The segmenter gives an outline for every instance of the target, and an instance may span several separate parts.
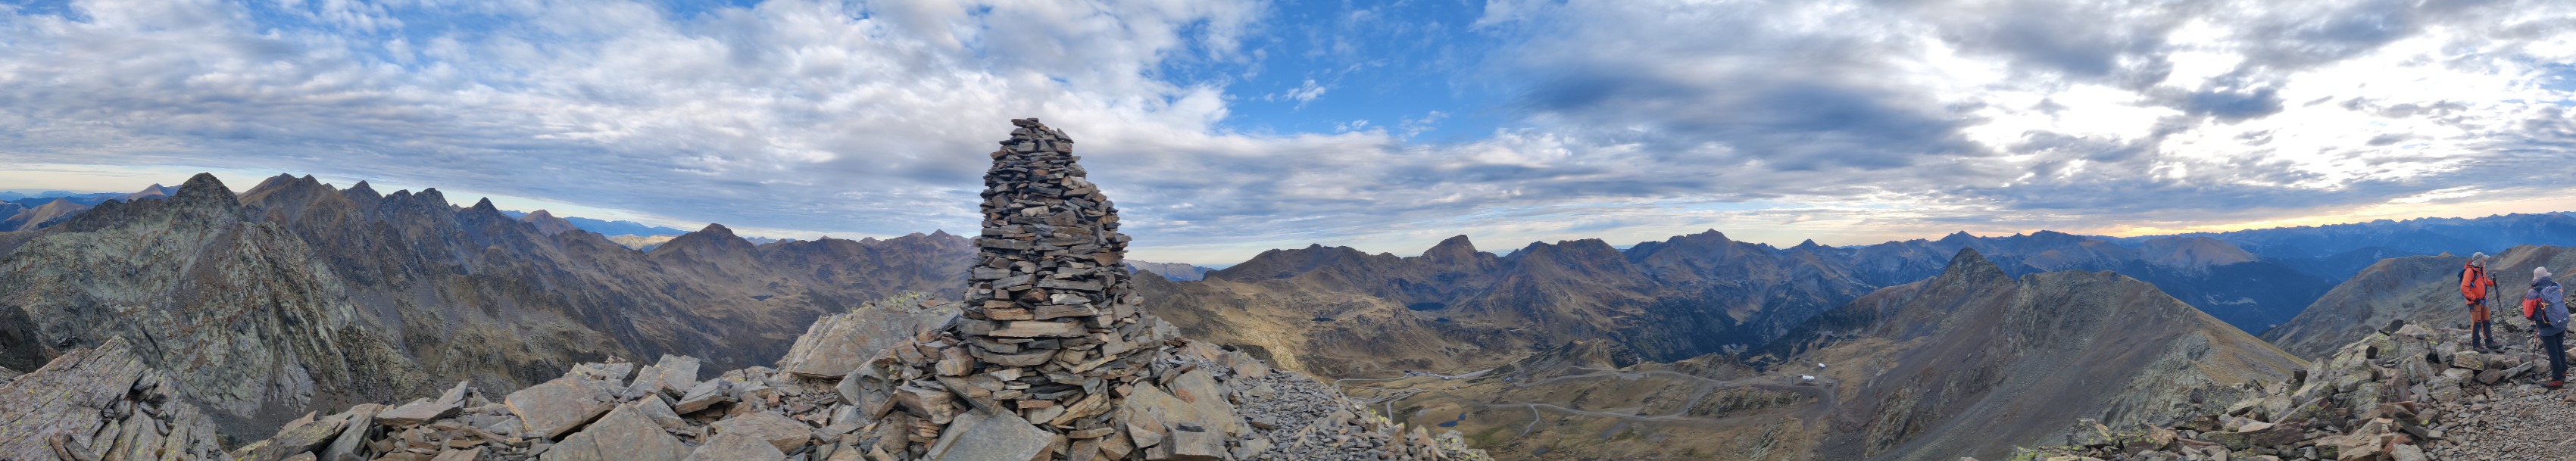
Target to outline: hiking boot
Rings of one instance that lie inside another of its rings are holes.
[[[2563,381],[2559,381],[2553,380],[2543,384],[2543,387],[2550,389],[2559,389],[2564,385]]]
[[[2486,342],[2486,347],[2491,350],[2503,350],[2503,346],[2496,342],[2491,339]]]

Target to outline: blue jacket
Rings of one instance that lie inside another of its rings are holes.
[[[2550,278],[2541,278],[2533,282],[2524,299],[2538,299],[2542,302],[2541,311],[2549,324],[2539,328],[2538,334],[2542,336],[2560,336],[2568,330],[2570,313],[2564,302],[2564,287]]]

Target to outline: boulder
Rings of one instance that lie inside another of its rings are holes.
[[[640,402],[620,406],[599,420],[566,438],[559,444],[541,455],[543,461],[677,461],[688,455],[690,450],[686,444],[664,431],[664,426],[651,420]]]
[[[926,459],[934,461],[1009,461],[1042,460],[1051,455],[1057,435],[1033,425],[1013,413],[1005,412],[970,411],[958,416],[928,451]]]
[[[672,406],[675,412],[681,414],[688,414],[703,410],[713,405],[732,400],[726,391],[727,385],[723,380],[707,380],[694,385]]]
[[[919,334],[922,330],[943,325],[951,314],[941,313],[916,313],[884,308],[863,308],[859,311],[843,314],[826,315],[810,326],[807,332],[799,337],[780,364],[780,371],[809,377],[826,378],[840,377],[849,374],[880,353]]]
[[[620,388],[622,383],[635,371],[633,364],[620,361],[612,363],[583,363],[575,365],[566,376],[583,376],[608,382],[610,388]]]
[[[708,442],[691,453],[684,461],[782,461],[785,457],[784,453],[768,442],[749,435],[734,433],[723,433],[709,438]],[[856,450],[844,450],[854,454]]]
[[[701,363],[697,358],[664,354],[658,362],[639,371],[633,384],[629,386],[630,390],[650,391],[677,396],[695,386]]]
[[[372,416],[382,410],[382,406],[377,404],[362,404],[353,407],[345,413],[352,416],[352,422],[324,449],[320,453],[320,460],[337,461],[345,457],[354,459],[358,456],[359,450],[372,436],[373,429],[377,426]]]
[[[2217,443],[2235,451],[2245,451],[2260,447],[2266,447],[2290,445],[2304,439],[2305,425],[2294,421],[2277,424],[2261,423],[2252,423],[2235,432],[2220,432],[2203,434],[2204,439]]]
[[[638,411],[648,419],[670,430],[681,431],[691,430],[691,426],[674,412],[660,397],[650,395],[629,404],[635,406]]]
[[[391,410],[385,411],[375,416],[380,423],[388,426],[401,427],[418,426],[439,419],[455,415],[459,408],[456,403],[435,401],[428,399],[417,399],[412,402]]]
[[[568,432],[611,410],[613,406],[607,402],[611,393],[600,385],[602,381],[569,375],[511,393],[505,399],[505,403],[512,413],[518,417],[525,429],[548,438],[560,439]]]
[[[429,461],[475,461],[481,458],[486,448],[477,446],[469,449],[444,451]]]
[[[1224,387],[1215,383],[1205,370],[1192,370],[1171,381],[1169,393],[1155,386],[1139,385],[1129,397],[1122,411],[1129,412],[1128,421],[1141,421],[1135,415],[1140,412],[1151,416],[1151,420],[1161,421],[1171,425],[1192,424],[1203,427],[1229,438],[1241,436],[1244,429],[1232,405],[1226,401]],[[1184,399],[1175,394],[1187,394],[1192,398]]]
[[[264,441],[236,450],[233,457],[247,461],[270,461],[281,460],[293,454],[314,451],[329,442],[341,432],[352,415],[342,414],[327,417],[282,429],[273,437]]]
[[[1166,444],[1170,449],[1168,458],[1148,458],[1153,461],[1223,461],[1227,453],[1224,442],[1226,437],[1217,433],[1212,429],[1192,424],[1174,424],[1171,428]]]
[[[768,443],[781,452],[791,452],[805,445],[812,435],[809,426],[776,413],[761,411],[755,411],[730,417],[713,424],[718,434],[738,434],[752,437]]]

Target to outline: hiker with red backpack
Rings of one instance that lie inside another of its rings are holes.
[[[2491,315],[2489,305],[2489,294],[2495,286],[2495,279],[2487,271],[2488,256],[2481,252],[2473,255],[2465,264],[2460,276],[2460,290],[2466,300],[2472,321],[2471,328],[2472,337],[2470,343],[2473,349],[2483,351],[2501,350],[2501,346],[2493,338],[2491,328]]]
[[[2564,288],[2552,279],[2547,267],[2535,267],[2534,278],[2522,301],[2525,315],[2536,323],[2542,346],[2542,351],[2550,361],[2552,377],[2543,387],[2557,389],[2563,386],[2567,367],[2563,339],[2568,328],[2569,312],[2563,300]]]

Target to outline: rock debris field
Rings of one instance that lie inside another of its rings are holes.
[[[2013,460],[2341,460],[2471,460],[2475,461],[2576,460],[2576,388],[2552,391],[2538,384],[2548,379],[2547,360],[2537,353],[2539,343],[2526,329],[2499,335],[2519,339],[2500,350],[2483,352],[2469,346],[2466,330],[2408,325],[2398,322],[2317,360],[2290,380],[2264,386],[2256,397],[2229,403],[2202,402],[2178,413],[2173,424],[2144,428],[2109,428],[2085,419],[2069,431],[2068,445],[2015,452]]]

